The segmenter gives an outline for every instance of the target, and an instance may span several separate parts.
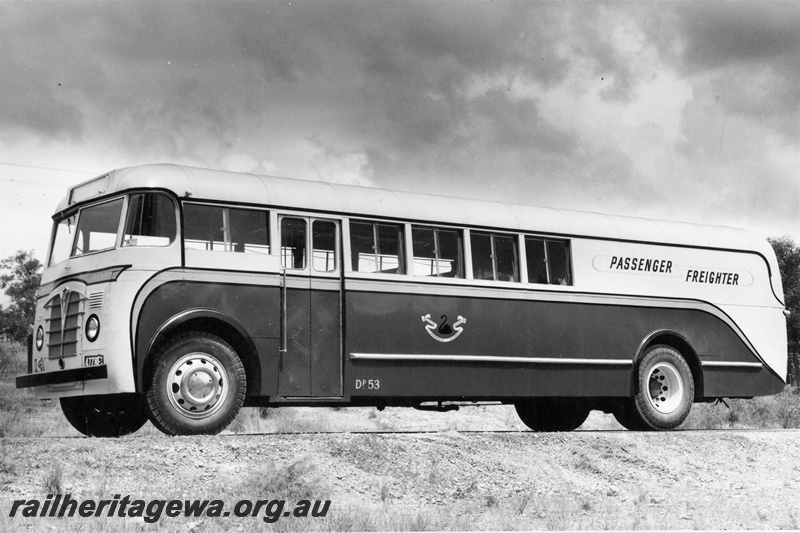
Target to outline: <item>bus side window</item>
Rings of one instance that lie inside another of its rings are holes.
[[[286,217],[281,220],[281,249],[282,267],[289,269],[305,269],[306,265],[306,221],[303,219]]]
[[[353,271],[360,272],[398,274],[403,274],[405,270],[403,252],[403,226],[394,224],[387,224],[365,221],[350,221],[351,258]]]
[[[224,218],[223,207],[215,206],[187,203],[184,207],[184,226],[185,248],[210,251],[226,251],[226,246],[224,232]]]
[[[517,249],[517,241],[516,237],[508,235],[493,235],[494,245],[494,254],[496,275],[495,279],[499,281],[519,281],[519,263]]]
[[[268,223],[268,212],[261,210],[225,208],[229,211],[228,215],[230,231],[231,250],[235,252],[266,254],[270,254]]]
[[[377,241],[377,247],[376,254],[378,259],[379,271],[385,273],[405,274],[404,246],[404,231],[403,226],[392,224],[376,224]]]
[[[158,247],[169,246],[175,240],[177,227],[176,226],[175,206],[169,198],[162,194],[147,193],[130,195],[126,224],[122,242],[122,247],[145,246],[153,246]]]
[[[477,280],[494,280],[494,274],[492,252],[491,236],[485,233],[471,232],[470,236],[472,253],[473,278]]]
[[[501,235],[475,232],[471,232],[473,278],[503,281],[518,281],[519,277],[516,238],[509,235]]]
[[[461,231],[430,227],[412,226],[412,232],[415,273],[427,276],[451,277],[464,278],[463,241]]]
[[[570,247],[569,241],[554,240],[531,237],[526,237],[525,242],[529,283],[560,285],[572,285],[571,272]]]
[[[545,284],[548,282],[546,256],[544,246],[544,240],[538,238],[526,237],[525,242],[527,261],[528,277],[529,283]]]
[[[550,284],[565,285],[572,285],[570,273],[570,256],[569,243],[565,241],[555,241],[547,240],[547,251],[548,263],[550,274]]]
[[[314,270],[318,272],[331,272],[335,271],[337,267],[336,254],[336,224],[330,221],[314,220],[312,223],[312,262]]]
[[[186,203],[184,207],[184,226],[185,248],[209,251],[225,251],[245,253],[269,254],[268,212],[263,210],[234,208],[221,206]]]

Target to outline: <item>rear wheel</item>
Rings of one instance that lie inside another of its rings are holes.
[[[243,364],[234,349],[221,338],[205,333],[193,332],[180,334],[157,350],[146,396],[148,415],[153,424],[165,433],[172,435],[215,434],[225,429],[234,419],[244,401],[246,390],[246,379]]]
[[[686,418],[690,412],[694,397],[694,385],[691,370],[686,361],[678,351],[671,347],[663,345],[658,345],[649,349],[639,364],[637,376],[637,394],[614,413],[615,417],[626,428],[636,430],[669,430],[678,427]]]
[[[588,400],[580,398],[552,398],[544,397],[521,400],[515,403],[516,410],[523,423],[533,431],[554,432],[571,431],[580,427],[587,418],[591,409]]]
[[[134,394],[116,394],[114,395],[66,397],[60,399],[60,404],[65,417],[74,428],[86,436],[95,437],[118,437],[133,433],[142,427],[147,422],[147,416],[139,396]]]

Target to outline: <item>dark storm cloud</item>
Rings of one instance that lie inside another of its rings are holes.
[[[684,58],[689,68],[715,68],[739,62],[785,60],[796,56],[800,47],[800,6],[797,2],[781,1],[720,3],[715,1],[703,1],[680,4],[677,10],[682,30],[687,39]],[[792,70],[800,70],[800,64]]]
[[[759,121],[766,126],[774,128],[793,141],[800,139],[796,113],[800,95],[800,3],[785,1],[751,2],[704,2],[676,3],[676,27],[684,48],[681,60],[687,72],[693,74],[709,72],[716,73],[711,83],[714,94],[727,109]]]
[[[548,181],[586,179],[606,190],[620,191],[639,179],[623,149],[580,147],[586,140],[574,126],[550,121],[538,96],[512,89],[520,79],[545,91],[559,89],[566,79],[579,94],[597,90],[599,79],[613,80],[599,96],[621,105],[634,97],[641,77],[612,39],[617,8],[593,3],[384,2],[200,3],[17,3],[2,6],[0,65],[14,76],[3,79],[0,121],[42,136],[93,136],[143,159],[187,160],[212,166],[237,148],[258,161],[269,159],[276,147],[303,144],[311,149],[330,147],[321,155],[364,154],[364,171],[381,184],[404,183],[423,175],[446,180],[463,179],[480,187],[490,172],[541,189]],[[632,7],[626,22],[642,21],[655,28],[676,22],[681,5],[667,4],[669,13]],[[585,78],[573,76],[576,63],[587,69]],[[614,178],[590,178],[589,174],[603,172]],[[664,39],[664,54],[675,53]]]
[[[58,86],[57,77],[38,71],[30,72],[23,62],[5,62],[0,82],[0,119],[4,125],[4,130],[0,135],[5,136],[12,136],[17,134],[19,130],[31,130],[53,137],[64,135],[74,138],[80,137],[84,127],[83,119],[79,108],[57,94],[56,87],[64,87],[62,92],[72,91],[72,87],[65,84]],[[12,98],[8,95],[19,95],[19,98]]]
[[[0,70],[0,120],[4,126],[2,136],[15,136],[21,131],[32,130],[45,136],[79,138],[84,129],[84,120],[80,107],[74,98],[77,91],[96,88],[104,82],[94,65],[81,62],[57,44],[61,39],[68,39],[68,30],[49,17],[41,20],[31,14],[20,4],[4,3],[0,8]],[[33,18],[37,22],[31,25]]]
[[[515,99],[508,96],[508,91],[501,89],[493,89],[475,100],[474,106],[475,111],[487,124],[488,146],[509,149],[524,147],[533,152],[549,152],[555,154],[569,155],[578,143],[574,134],[560,129],[549,123],[540,115],[537,102],[531,99]]]
[[[350,118],[342,126],[358,136],[366,132],[403,150],[450,137],[462,119],[469,80],[483,76],[527,74],[546,86],[562,79],[568,60],[552,52],[561,35],[555,29],[563,8],[547,4],[415,3],[233,3],[79,3],[8,5],[2,26],[5,44],[0,56],[6,75],[0,118],[44,135],[83,132],[90,114],[125,123],[147,121],[148,141],[163,120],[162,132],[185,123],[211,135],[231,133],[241,119],[253,118],[253,111],[279,107],[300,112],[323,102],[351,105],[336,114]],[[584,52],[603,49],[586,44]]]

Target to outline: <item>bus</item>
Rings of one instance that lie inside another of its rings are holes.
[[[464,405],[495,403],[513,405],[525,425],[534,431],[569,431],[579,428],[593,409],[609,413],[630,430],[671,430],[685,421],[693,403],[776,394],[783,390],[787,379],[787,336],[784,297],[776,258],[767,240],[740,229],[609,215],[169,165],[144,165],[113,171],[71,188],[55,210],[51,240],[40,287],[26,374],[17,378],[17,388],[31,388],[39,399],[59,399],[65,417],[78,431],[91,436],[119,436],[137,431],[147,420],[168,435],[215,434],[229,426],[242,406],[398,406],[445,411]]]

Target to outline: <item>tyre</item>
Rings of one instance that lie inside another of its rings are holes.
[[[161,346],[154,354],[145,397],[148,415],[152,423],[163,432],[170,435],[216,434],[222,431],[233,421],[244,402],[246,391],[246,377],[243,364],[234,349],[222,339],[207,333],[192,332],[180,334]]]
[[[663,345],[657,345],[648,350],[638,365],[637,382],[637,393],[623,417],[628,417],[629,423],[635,426],[643,424],[649,428],[657,430],[669,430],[677,427],[685,420],[689,413],[694,399],[694,385],[691,371],[686,361],[676,349]]]
[[[60,399],[60,404],[65,417],[74,428],[86,436],[95,437],[118,437],[133,433],[142,427],[147,422],[147,416],[139,396],[134,394],[116,394],[114,395],[66,397]]]
[[[516,410],[523,423],[533,431],[556,432],[571,431],[580,427],[587,418],[591,409],[587,399],[553,398],[544,397],[542,398],[532,398],[519,401],[515,403]]]
[[[645,422],[636,410],[633,398],[626,398],[621,404],[614,409],[613,414],[614,417],[625,429],[633,431],[650,431],[654,429]]]

